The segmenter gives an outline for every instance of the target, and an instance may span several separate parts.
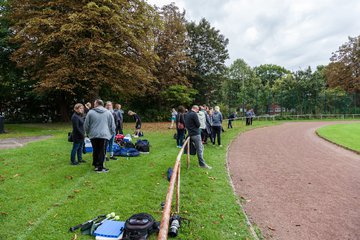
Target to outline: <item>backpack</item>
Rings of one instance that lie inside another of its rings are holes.
[[[196,155],[196,147],[194,142],[192,141],[190,141],[190,155]],[[188,147],[187,143],[184,149],[184,154],[187,154],[187,145]]]
[[[137,149],[133,148],[121,148],[118,154],[120,155],[118,156],[129,157],[135,157],[140,155],[140,153]]]
[[[135,148],[135,145],[131,142],[125,142],[123,146],[125,148]]]
[[[138,213],[140,214],[135,214],[130,217],[130,218],[126,220],[125,224],[125,228],[124,235],[122,239],[125,240],[144,240],[148,239],[149,235],[155,232],[159,232],[160,223],[155,221],[155,220],[150,214],[144,213]]]
[[[142,140],[137,140],[136,145],[135,143],[135,148],[140,152],[145,153],[149,153],[150,149],[149,141],[144,139]]]

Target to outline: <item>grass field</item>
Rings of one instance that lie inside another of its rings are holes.
[[[360,123],[351,123],[349,124],[339,124],[327,126],[321,128],[317,130],[317,133],[321,136],[335,143],[350,149],[360,152]]]
[[[173,167],[178,150],[172,137],[175,131],[167,129],[168,123],[144,124],[145,138],[149,140],[151,145],[151,154],[133,158],[120,158],[116,161],[105,162],[110,171],[106,174],[98,174],[93,171],[90,154],[85,154],[84,159],[88,162],[77,166],[70,166],[69,159],[71,144],[66,141],[67,133],[70,129],[70,124],[44,125],[6,125],[7,134],[1,134],[0,138],[25,136],[54,135],[51,139],[30,143],[23,148],[0,150],[0,239],[93,239],[93,237],[68,232],[69,227],[73,226],[99,215],[115,211],[123,221],[133,214],[143,212],[151,213],[157,220],[161,220],[161,202],[165,201],[168,184],[166,173],[168,167]],[[183,163],[181,183],[181,216],[190,219],[190,224],[182,226],[178,239],[231,239],[252,239],[244,217],[229,183],[226,167],[226,149],[231,140],[241,132],[249,129],[239,122],[234,122],[234,127],[222,134],[223,148],[205,144],[205,160],[213,167],[212,171],[199,168],[195,157],[191,157],[191,166],[188,171]],[[276,122],[255,122],[252,128],[277,124]],[[130,132],[131,125],[125,125],[126,132]]]

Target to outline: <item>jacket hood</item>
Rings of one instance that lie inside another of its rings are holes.
[[[92,109],[98,113],[103,113],[109,110],[107,110],[107,109],[102,106],[98,106],[98,107]]]

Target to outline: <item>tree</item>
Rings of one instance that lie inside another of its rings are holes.
[[[187,24],[187,29],[190,43],[189,54],[194,61],[194,66],[192,69],[192,75],[189,76],[190,81],[195,89],[199,92],[196,99],[198,102],[213,103],[221,96],[221,87],[224,80],[224,74],[226,69],[225,60],[229,58],[227,47],[228,41],[220,32],[210,25],[210,23],[203,17],[198,24],[191,22]]]
[[[291,72],[280,66],[272,64],[263,64],[265,65],[261,65],[254,68],[254,70],[257,76],[260,78],[263,85],[269,84],[270,87],[272,87],[276,80],[281,78],[287,74],[288,74]]]
[[[12,55],[12,59],[30,75],[36,82],[35,89],[40,93],[49,95],[55,99],[55,103],[59,106],[64,120],[68,120],[67,107],[71,102],[85,98],[89,99],[97,97],[103,88],[110,88],[115,92],[128,96],[144,91],[154,79],[152,73],[157,59],[154,53],[154,27],[157,23],[155,10],[142,0],[118,1],[82,1],[54,0],[46,1],[12,0],[10,16],[12,23],[13,41],[20,46]]]
[[[238,108],[241,104],[242,109],[246,109],[248,104],[248,107],[254,107],[257,105],[257,101],[258,95],[261,89],[261,82],[259,78],[257,78],[254,72],[250,66],[242,59],[236,59],[228,69],[227,73],[227,77],[224,85],[225,89],[225,93],[224,91],[226,101],[228,104],[229,108]]]
[[[346,91],[350,93],[360,93],[360,36],[357,37],[349,37],[349,41],[340,46],[338,51],[332,54],[332,57],[330,58],[331,62],[326,68],[325,72],[328,83],[330,87],[340,87]]]
[[[187,87],[183,85],[172,85],[161,93],[166,102],[171,106],[180,106],[178,105],[189,106],[194,100],[195,96],[197,93],[197,91],[193,89]]]
[[[157,42],[155,48],[155,52],[158,56],[160,61],[156,64],[157,70],[155,74],[157,81],[154,86],[157,91],[168,88],[169,86],[178,84],[182,85],[189,86],[189,82],[187,78],[190,68],[192,62],[191,58],[187,56],[188,42],[186,38],[187,29],[186,28],[185,12],[181,13],[174,3],[162,7],[160,12],[162,28],[160,30],[157,34]]]

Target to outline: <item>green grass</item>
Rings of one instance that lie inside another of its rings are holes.
[[[321,128],[317,130],[317,133],[321,136],[335,143],[350,149],[360,152],[360,123],[352,123],[350,124],[339,124],[327,126]]]
[[[161,202],[165,201],[168,185],[166,174],[168,167],[173,167],[178,150],[172,137],[175,131],[166,129],[167,124],[148,124],[149,128],[144,130],[146,139],[151,142],[151,151],[149,155],[142,155],[136,158],[121,158],[117,161],[105,162],[110,171],[106,174],[98,174],[93,171],[90,154],[83,155],[87,163],[77,166],[72,166],[68,163],[71,146],[66,140],[67,133],[70,129],[70,125],[5,125],[9,133],[1,136],[15,137],[24,135],[31,136],[53,134],[53,138],[29,144],[22,148],[5,150],[0,150],[0,193],[0,239],[72,239],[75,234],[67,232],[70,227],[99,215],[114,211],[119,215],[121,220],[125,220],[134,213],[147,212],[153,215],[157,220],[161,219]],[[228,130],[222,134],[223,148],[205,145],[205,159],[208,164],[213,166],[213,170],[205,170],[198,167],[196,156],[191,158],[191,167],[187,171],[184,156],[182,165],[181,186],[181,216],[190,219],[190,225],[183,225],[180,231],[179,239],[253,239],[246,225],[245,219],[230,185],[226,169],[226,148],[233,138],[247,129],[241,122],[234,122],[234,129]],[[252,128],[277,124],[273,122],[255,122]],[[89,236],[83,236],[77,232],[77,239],[94,239]]]

